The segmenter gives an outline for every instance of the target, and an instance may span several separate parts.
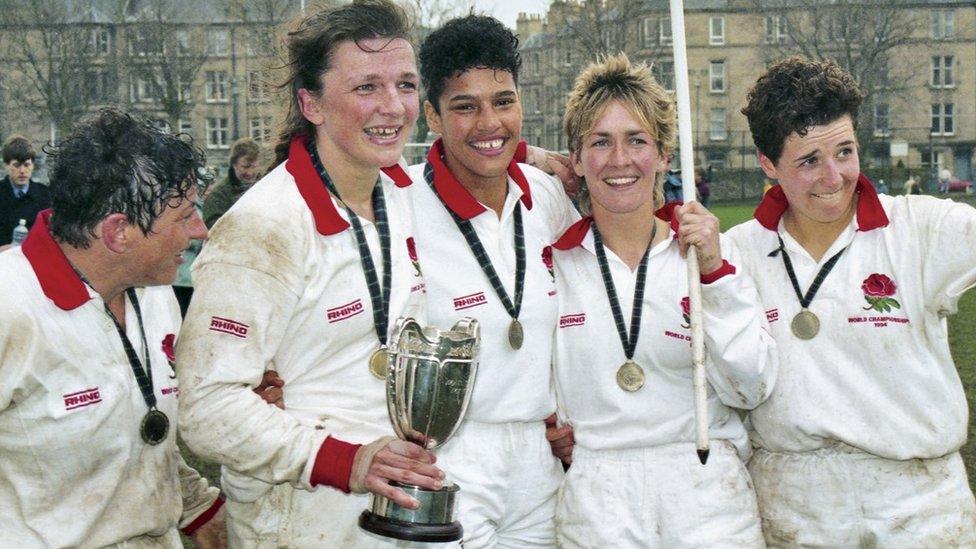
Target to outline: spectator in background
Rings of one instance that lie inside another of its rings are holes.
[[[672,157],[669,156],[663,183],[664,201],[666,203],[681,201],[683,200],[683,195],[682,182],[680,176],[680,171],[674,171],[670,169]]]
[[[889,194],[890,191],[888,186],[884,179],[879,179],[876,185],[876,190],[878,194]]]
[[[203,218],[208,228],[212,227],[221,216],[257,181],[261,174],[259,166],[260,147],[256,141],[250,138],[243,138],[234,142],[231,149],[230,162],[230,169],[226,178],[221,181],[213,188],[203,206]]]
[[[700,167],[695,169],[695,182],[699,201],[706,209],[709,205],[709,201],[710,193],[709,180],[704,169]]]
[[[2,149],[2,157],[7,173],[0,186],[0,251],[10,246],[13,229],[19,224],[19,219],[25,219],[27,228],[30,228],[39,212],[52,206],[49,190],[45,185],[32,181],[31,177],[34,169],[35,151],[30,141],[20,135],[13,135],[5,142]]]
[[[950,171],[946,168],[942,168],[939,173],[938,180],[938,191],[941,193],[948,193],[950,181],[952,176]]]
[[[916,194],[921,194],[921,190],[920,186],[918,182],[914,177],[910,175],[908,179],[904,185],[903,192],[905,195]]]
[[[173,289],[180,306],[181,315],[185,317],[193,291],[191,272],[193,264],[203,245],[204,239],[192,239],[188,248],[183,253],[184,262],[180,266],[177,278],[173,285]],[[200,195],[194,206],[202,219],[203,212],[202,204],[205,202],[213,188],[209,186],[205,188],[201,185]],[[208,185],[212,182],[214,176],[213,169],[206,167],[201,167],[198,171],[198,178]]]

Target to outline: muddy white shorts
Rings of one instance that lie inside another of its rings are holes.
[[[724,441],[712,441],[710,458],[705,466],[700,463],[693,443],[678,443],[643,449],[601,451],[588,451],[577,446],[574,450],[573,463],[566,475],[557,506],[557,533],[559,546],[570,548],[675,548],[692,547],[727,548],[762,548],[763,544],[755,496],[749,475],[732,444]]]
[[[899,461],[880,458],[839,443],[828,448],[802,453],[773,453],[758,449],[750,460],[749,468],[755,483],[764,533],[770,547],[948,547],[976,547],[976,507],[960,455],[956,452],[940,458]]]

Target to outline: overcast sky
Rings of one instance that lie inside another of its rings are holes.
[[[518,12],[535,13],[544,14],[548,5],[548,0],[474,0],[478,9],[499,19],[509,27],[515,29]]]

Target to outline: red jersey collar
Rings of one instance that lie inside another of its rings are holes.
[[[585,216],[565,230],[561,237],[551,245],[556,249],[565,251],[581,245],[593,222],[593,216]],[[677,232],[678,228],[678,224],[677,217],[672,215],[675,208],[679,207],[683,203],[679,202],[673,202],[666,204],[655,212],[655,217],[667,221],[670,225],[673,231]]]
[[[432,144],[426,160],[433,166],[434,179],[434,186],[438,194],[450,210],[463,219],[468,220],[484,212],[486,208],[475,199],[454,176],[443,161],[443,144],[442,139],[438,139]],[[524,174],[514,158],[508,166],[508,174],[522,191],[521,201],[527,209],[532,210],[532,201],[529,184]]]
[[[857,231],[868,231],[887,226],[889,221],[872,183],[864,174],[860,174],[854,191],[859,194],[856,210]],[[754,213],[755,219],[765,228],[772,231],[778,230],[779,221],[789,206],[786,196],[780,185],[775,185],[768,190]]]
[[[314,166],[307,150],[309,137],[305,135],[298,135],[293,137],[290,145],[289,154],[285,167],[295,180],[298,190],[312,214],[318,232],[323,235],[332,235],[342,232],[350,226],[348,221],[340,216],[331,197],[323,184],[320,176]],[[381,170],[392,179],[397,187],[405,187],[410,185],[412,181],[400,165],[396,164]]]
[[[74,270],[61,249],[49,232],[49,221],[53,211],[49,208],[39,213],[21,248],[32,268],[44,294],[63,310],[72,310],[86,303],[91,297],[87,288]]]

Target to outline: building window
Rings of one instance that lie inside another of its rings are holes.
[[[709,72],[710,92],[715,93],[724,93],[726,90],[726,65],[724,60],[719,61],[711,61],[709,65]]]
[[[226,29],[206,29],[206,50],[207,54],[220,56],[229,54],[229,31]]]
[[[248,100],[252,102],[267,102],[271,97],[271,86],[266,76],[261,71],[250,71],[248,77],[249,89]]]
[[[112,101],[112,84],[107,72],[99,71],[86,72],[85,78],[87,99],[92,104],[98,104]]]
[[[658,33],[658,40],[661,45],[670,45],[672,42],[672,30],[670,17],[666,17],[659,20]]]
[[[787,21],[785,16],[779,15],[771,15],[764,18],[764,42],[768,44],[777,44],[784,43],[787,35]]]
[[[879,103],[874,105],[873,110],[873,125],[874,135],[878,137],[886,137],[890,135],[889,106],[885,103]]]
[[[657,28],[655,19],[650,17],[645,17],[641,20],[640,33],[640,41],[642,47],[650,47],[655,41],[657,33]]]
[[[250,137],[257,141],[268,141],[271,139],[272,131],[271,122],[272,120],[270,116],[265,116],[263,117],[254,117],[250,119]]]
[[[228,148],[228,119],[224,117],[208,117],[206,121],[207,131],[207,144],[208,148],[219,149],[223,149]]]
[[[143,77],[135,76],[130,79],[129,94],[129,98],[131,102],[152,102],[155,98],[153,91],[153,83]]]
[[[728,155],[726,150],[710,150],[707,154],[707,165],[712,168],[717,169],[725,169],[728,165]]]
[[[91,41],[92,53],[99,56],[108,55],[110,48],[110,35],[107,29],[96,28],[98,29],[92,29],[91,34]]]
[[[224,71],[205,71],[206,93],[205,98],[207,102],[225,102],[227,99],[227,73]]]
[[[180,30],[176,30],[174,36],[178,55],[189,55],[192,53],[191,38],[190,30],[181,29]]]
[[[714,16],[709,18],[709,45],[724,45],[725,39],[724,16]]]
[[[129,54],[139,56],[155,55],[163,53],[163,42],[151,33],[141,28],[130,30],[129,39]]]
[[[178,124],[179,122],[179,133],[186,134],[192,134],[192,124],[191,120],[187,119],[179,119]]]
[[[565,54],[564,63],[567,67],[572,65],[572,50],[568,48],[565,51]]]
[[[954,123],[953,119],[954,105],[950,103],[931,104],[931,135],[954,135]]]
[[[948,88],[954,86],[953,69],[954,56],[931,56],[931,71],[930,86],[937,88]]]
[[[943,10],[933,10],[931,13],[931,29],[932,39],[941,40],[951,39],[954,34],[954,10],[948,9]]]
[[[726,110],[723,108],[713,108],[710,110],[709,121],[709,138],[713,141],[719,141],[727,139],[726,114]]]
[[[674,91],[674,65],[673,61],[660,61],[654,64],[653,68],[654,75],[659,84],[666,89],[670,91]]]
[[[532,63],[533,73],[538,75],[541,71],[540,56],[538,52],[533,52],[531,57]]]

